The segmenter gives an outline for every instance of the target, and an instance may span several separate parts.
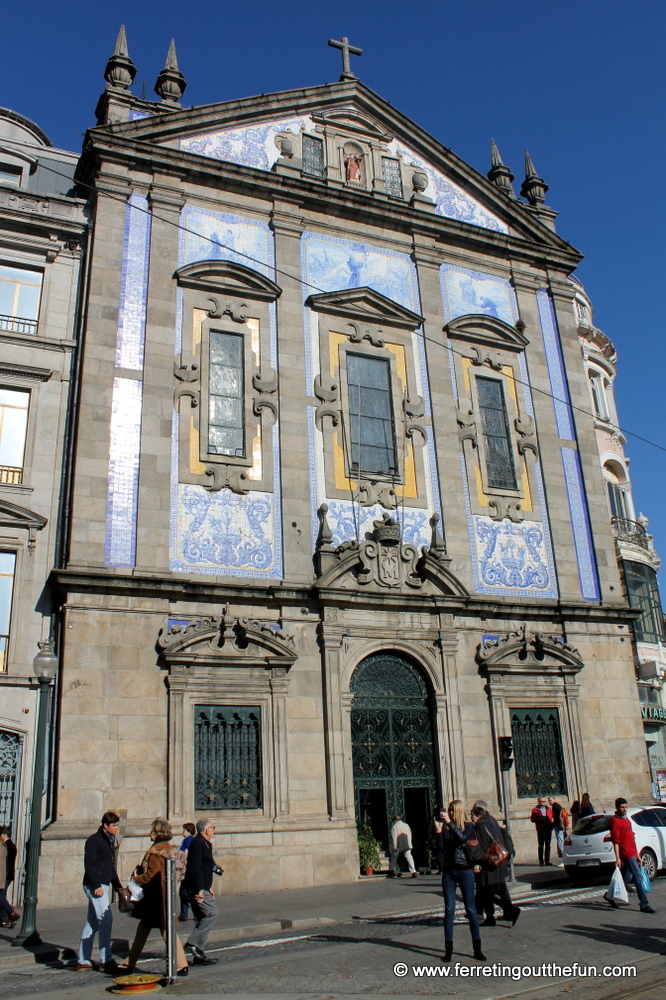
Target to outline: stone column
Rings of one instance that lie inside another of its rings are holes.
[[[345,629],[342,625],[328,619],[327,613],[327,620],[320,624],[319,634],[323,655],[323,683],[324,731],[327,773],[327,791],[329,815],[335,819],[348,819],[353,817],[353,789],[348,788],[347,776],[351,769],[349,739],[348,735],[351,706],[351,695],[343,696],[340,688],[341,648]],[[337,612],[337,609],[327,609],[327,612]]]

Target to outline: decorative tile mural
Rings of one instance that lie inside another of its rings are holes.
[[[389,150],[396,156],[400,156],[406,168],[417,168],[428,176],[428,185],[423,194],[435,202],[437,214],[491,230],[505,233],[509,231],[508,226],[452,181],[444,174],[398,140],[393,140],[389,145]],[[411,173],[408,169],[408,185],[411,181]]]
[[[148,275],[150,250],[151,216],[147,198],[134,192],[127,203],[125,224],[116,352],[116,367],[139,371],[143,369]]]
[[[579,456],[576,448],[561,448],[565,481],[570,510],[574,542],[582,595],[585,600],[600,600],[600,592],[598,575]],[[557,321],[551,297],[546,288],[536,291],[538,309],[558,433],[562,440],[575,441],[575,428]]]
[[[134,567],[136,562],[136,530],[142,409],[142,381],[131,378],[114,378],[110,430],[110,443],[105,548],[105,564],[111,567]]]
[[[596,601],[600,600],[600,589],[588,514],[583,488],[582,472],[577,450],[563,447],[561,451],[567,493],[569,504],[582,597],[587,600]]]
[[[518,313],[513,289],[508,281],[486,273],[445,264],[440,267],[440,277],[444,309],[447,322],[460,316],[471,314],[480,314],[494,316],[513,326],[518,318]]]
[[[180,150],[216,159],[241,164],[269,171],[280,155],[275,142],[276,134],[287,131],[297,134],[303,128],[312,131],[314,124],[309,116],[294,116],[236,128],[221,130],[181,139],[179,143]]]
[[[417,313],[421,312],[415,266],[407,255],[379,247],[307,232],[301,238],[302,271],[305,283],[303,290],[304,301],[310,294],[367,286]],[[318,506],[325,501],[329,507],[329,522],[336,544],[362,536],[372,530],[372,521],[380,518],[383,510],[379,505],[365,509],[351,499],[327,499],[326,492],[321,433],[314,425],[314,407],[308,406],[308,445],[311,469],[312,536],[314,548],[319,531]],[[429,518],[433,511],[441,512],[437,478],[435,452],[431,429],[427,428],[428,439],[424,452],[426,474],[427,510],[399,506],[391,515],[400,519],[403,526],[403,541],[415,545],[429,545],[431,538]],[[319,373],[319,349],[318,316],[304,305],[306,395],[311,396],[314,377]],[[412,347],[417,378],[416,392],[423,398],[426,417],[431,413],[423,338],[420,331],[412,334]]]
[[[175,572],[225,576],[281,579],[283,574],[280,477],[279,424],[271,428],[274,493],[252,491],[244,497],[225,489],[211,494],[203,486],[178,483],[179,414],[174,411],[172,443],[170,567]],[[273,236],[265,223],[243,217],[186,206],[181,215],[181,223],[186,231],[180,233],[179,266],[201,260],[233,260],[275,279]],[[275,303],[270,305],[270,366],[277,371],[277,332]],[[182,295],[179,294],[174,349],[177,355],[182,346]]]
[[[472,519],[476,557],[474,561],[475,579],[475,588],[478,592],[520,596],[529,592],[531,596],[556,597],[557,593],[549,563],[545,537],[542,523],[534,521],[512,522],[508,520],[497,522],[486,516],[474,515]]]

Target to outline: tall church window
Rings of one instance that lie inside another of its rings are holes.
[[[491,488],[516,490],[517,485],[503,384],[500,380],[477,376],[476,380],[483,435],[488,484]]]
[[[0,672],[6,672],[9,641],[13,591],[15,572],[16,554],[12,552],[0,552]]]
[[[399,160],[386,157],[382,157],[382,166],[383,178],[385,185],[386,193],[394,197],[399,198],[403,198],[403,187]]]
[[[624,571],[630,607],[641,609],[641,616],[634,621],[632,625],[636,641],[655,644],[664,640],[663,615],[655,570],[643,563],[624,561]]]
[[[28,412],[30,393],[25,390],[14,390],[0,387],[0,484],[18,485],[22,483]]]
[[[322,178],[325,176],[324,163],[323,140],[304,134],[302,138],[302,151],[303,173],[313,176]]]
[[[351,438],[351,471],[395,476],[397,472],[393,407],[391,395],[391,382],[389,361],[347,353],[347,369]]]
[[[207,811],[230,809],[258,809],[262,807],[261,707],[227,707],[207,705],[196,705],[194,723],[195,810]]]
[[[37,332],[37,325],[42,283],[42,274],[38,272],[0,265],[0,330],[32,334]]]
[[[517,788],[518,798],[529,798],[567,793],[564,758],[558,709],[543,709],[513,710],[511,716]]]
[[[212,454],[245,457],[244,396],[244,339],[242,335],[210,330],[209,402],[209,438],[208,451]]]

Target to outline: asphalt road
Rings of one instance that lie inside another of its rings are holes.
[[[533,893],[514,929],[503,923],[483,931],[483,948],[488,960],[485,965],[473,960],[469,930],[465,922],[456,924],[453,961],[449,966],[442,963],[443,935],[441,911],[434,908],[355,920],[326,927],[325,931],[294,933],[232,945],[218,945],[210,952],[220,959],[216,967],[194,967],[187,978],[161,991],[166,995],[190,998],[216,996],[249,999],[276,995],[282,1000],[332,1000],[371,996],[412,998],[435,995],[477,1000],[514,996],[587,1000],[664,1000],[666,983],[666,879],[659,878],[649,897],[657,914],[640,914],[634,895],[629,907],[612,911],[601,897],[605,887]],[[33,967],[0,973],[0,997],[48,1000],[95,1000],[109,995],[110,980],[97,973],[78,973],[64,968],[45,972]],[[141,970],[163,972],[164,959],[148,957]],[[157,937],[152,942],[154,956],[159,954]]]

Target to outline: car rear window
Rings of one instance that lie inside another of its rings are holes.
[[[609,831],[612,817],[608,815],[593,816],[585,817],[579,820],[573,831],[574,835],[590,835]]]

